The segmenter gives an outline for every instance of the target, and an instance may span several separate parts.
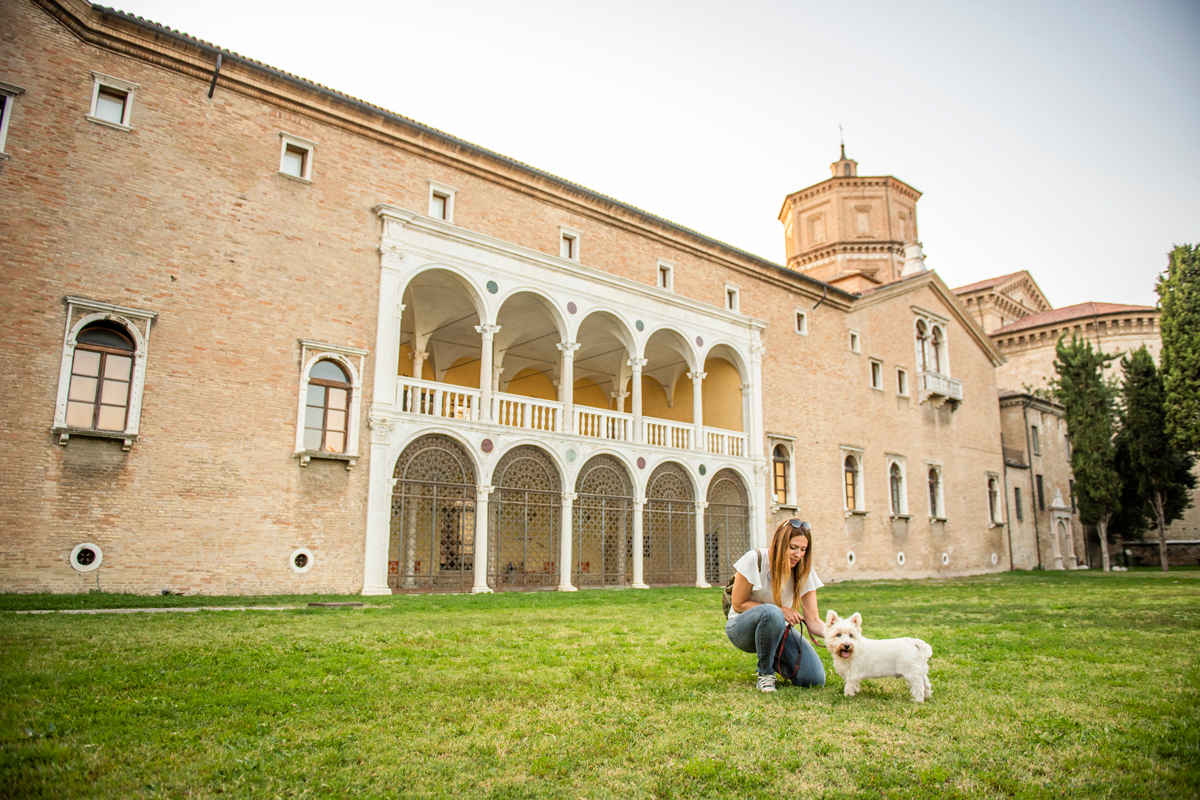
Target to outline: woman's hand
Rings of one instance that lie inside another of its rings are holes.
[[[786,622],[794,626],[798,625],[804,620],[801,614],[789,607],[783,607],[782,611]]]

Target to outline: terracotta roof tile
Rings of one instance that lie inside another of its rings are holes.
[[[1157,309],[1152,307],[1096,302],[1088,302],[1030,315],[994,331],[991,335],[995,337],[1023,330],[1097,316],[1136,313],[1157,313]]]
[[[1025,271],[1020,271],[996,277],[958,288],[952,290],[954,294],[959,295],[993,287],[1010,279],[1020,274]]]

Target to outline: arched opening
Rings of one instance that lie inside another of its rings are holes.
[[[501,424],[537,430],[563,430],[561,395],[562,350],[557,346],[565,341],[565,328],[558,311],[548,299],[534,292],[521,291],[506,298],[497,315],[496,323],[500,329],[495,336],[493,367],[494,384],[502,393],[495,397],[495,420]]]
[[[744,382],[736,366],[724,357],[710,357],[705,361],[704,370],[705,376],[702,386],[702,405],[704,426],[740,432],[744,431],[743,420],[743,396],[741,387]]]
[[[574,358],[575,405],[611,410],[631,412],[633,408],[627,394],[632,390],[628,385],[631,368],[628,362],[634,352],[632,335],[621,320],[608,312],[594,312],[580,323],[576,338],[580,346]]]
[[[397,375],[428,381],[446,380],[446,374],[454,369],[454,384],[479,389],[478,365],[481,353],[481,336],[474,328],[482,323],[482,304],[474,289],[464,277],[445,269],[430,269],[415,276],[404,289],[402,300],[406,310],[402,313]]]
[[[695,495],[692,483],[682,465],[668,461],[654,470],[647,483],[647,500],[644,511],[643,542],[643,577],[648,584],[669,584],[695,583]]]
[[[133,381],[133,368],[136,349],[134,340],[124,326],[111,321],[99,321],[86,326],[76,336],[66,407],[65,423],[70,427],[108,431],[125,431],[128,419],[130,394]]]
[[[646,439],[649,444],[687,449],[692,448],[693,424],[693,383],[688,374],[693,368],[691,348],[681,334],[669,329],[662,329],[655,332],[646,343],[643,354],[647,361],[642,373],[642,406]]]
[[[750,549],[750,540],[748,491],[741,477],[732,469],[722,469],[714,475],[708,487],[705,517],[705,581],[714,584],[724,584],[733,573],[733,563]]]
[[[772,464],[773,480],[772,489],[774,504],[779,505],[788,505],[788,498],[789,474],[791,461],[786,447],[778,443],[774,448],[772,454]]]
[[[390,524],[388,584],[394,590],[469,591],[473,584],[476,482],[474,465],[463,446],[447,436],[435,434],[422,437],[406,447],[395,465]]]
[[[903,474],[899,464],[893,463],[889,470],[889,485],[891,508],[892,515],[896,516],[904,514],[903,491]]]
[[[845,457],[844,466],[844,486],[845,490],[844,497],[846,510],[854,511],[858,508],[857,504],[859,475],[859,465],[857,459],[851,455]]]
[[[552,588],[558,585],[559,567],[558,561],[561,520],[562,489],[558,469],[548,455],[539,448],[527,445],[513,448],[499,460],[492,477],[493,491],[489,505],[489,548],[488,581],[494,590]]]
[[[625,466],[613,456],[601,455],[592,458],[582,468],[576,482],[573,527],[574,533],[572,574],[574,586],[622,586],[631,584],[633,570],[632,536],[633,532],[633,483]]]
[[[332,360],[323,359],[314,364],[309,372],[308,385],[306,391],[303,447],[307,451],[342,453],[346,451],[348,424],[348,413],[351,406],[352,382],[342,367]]]
[[[929,369],[928,363],[929,359],[928,348],[928,329],[923,320],[917,320],[915,326],[916,344],[919,368],[922,372]]]

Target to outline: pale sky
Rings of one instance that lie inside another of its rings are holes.
[[[785,195],[829,177],[843,125],[848,156],[859,161],[859,175],[893,175],[923,192],[917,218],[928,264],[952,287],[1028,268],[1055,308],[1091,300],[1153,305],[1155,281],[1173,244],[1200,242],[1200,4],[1196,0],[941,2],[776,0],[568,3],[543,0],[416,2],[263,3],[252,0],[124,0],[124,10],[396,112],[779,263],[785,261],[779,210]]]

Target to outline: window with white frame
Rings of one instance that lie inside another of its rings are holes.
[[[989,474],[987,481],[987,494],[989,514],[989,522],[994,525],[1001,524],[1002,520],[1000,505],[1000,484],[999,477],[995,475]]]
[[[86,117],[89,121],[127,131],[131,129],[131,123],[135,92],[140,88],[138,84],[97,72],[92,72],[94,80],[90,108]]]
[[[888,480],[890,513],[895,517],[908,517],[908,512],[906,486],[906,472],[904,459],[898,457],[888,457]]]
[[[908,397],[908,378],[906,369],[898,367],[896,371],[897,385],[897,394],[902,397]]]
[[[576,261],[580,261],[581,232],[564,226],[560,226],[560,256],[564,258]]]
[[[849,347],[852,352],[857,353],[861,353],[861,341],[859,332],[854,330],[849,330]]]
[[[122,439],[127,450],[137,437],[140,423],[140,410],[150,329],[156,313],[67,296],[67,320],[53,430],[60,434],[60,444],[66,444],[72,435]]]
[[[740,309],[740,287],[726,282],[725,287],[725,306],[727,310],[738,312]]]
[[[24,92],[24,89],[0,80],[0,161],[9,159],[5,151],[7,136],[13,111],[15,98]]]
[[[1039,427],[1036,425],[1031,425],[1031,446],[1033,454],[1037,455],[1041,455],[1039,432]]]
[[[861,513],[865,512],[863,479],[863,451],[856,449],[842,448],[842,460],[844,491],[844,507],[846,512]]]
[[[675,263],[660,259],[657,262],[657,272],[656,285],[660,288],[669,291],[674,291],[673,284],[673,279]]]
[[[308,340],[301,340],[301,362],[302,368],[295,447],[302,466],[306,466],[312,458],[329,458],[347,461],[347,468],[353,466],[358,456],[359,435],[358,419],[362,401],[361,380],[366,350]]]
[[[807,310],[801,309],[795,309],[795,333],[806,336],[808,335],[807,318],[808,314]]]
[[[449,222],[453,222],[454,210],[454,201],[457,189],[437,182],[430,181],[429,212],[430,217],[443,220]]]
[[[928,496],[930,517],[934,519],[945,519],[942,471],[942,466],[938,464],[927,464]]]
[[[316,143],[288,133],[280,132],[281,144],[279,174],[289,178],[305,182],[313,182],[313,166]]]
[[[883,367],[882,362],[875,359],[870,359],[870,377],[872,389],[883,391]]]
[[[950,374],[946,344],[945,321],[931,317],[918,317],[914,324],[914,335],[918,368],[921,372],[931,372],[946,375]]]

